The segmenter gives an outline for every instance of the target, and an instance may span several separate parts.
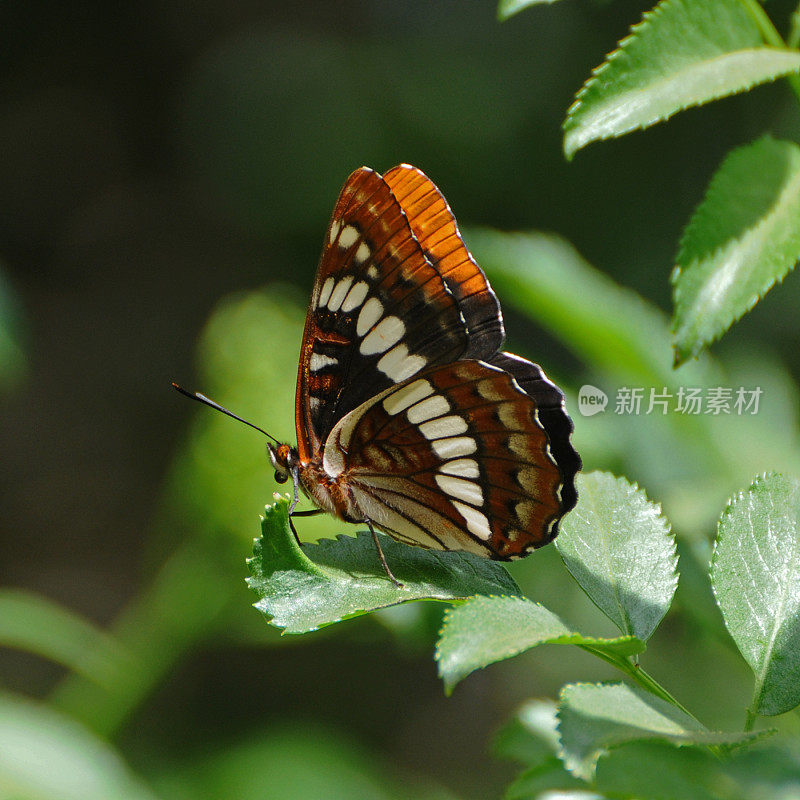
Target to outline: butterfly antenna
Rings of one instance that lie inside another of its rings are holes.
[[[188,391],[172,381],[173,388],[186,397],[196,400],[221,412],[228,416],[249,426],[260,432],[279,445],[280,443],[277,439],[258,426],[233,413],[229,410],[200,393]]]

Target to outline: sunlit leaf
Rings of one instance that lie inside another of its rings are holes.
[[[468,553],[434,551],[400,544],[380,533],[382,550],[394,574],[405,585],[400,589],[388,579],[380,563],[375,545],[369,532],[361,532],[355,537],[342,535],[334,540],[324,539],[315,544],[298,545],[288,525],[288,501],[283,498],[266,509],[260,538],[256,540],[253,557],[250,561],[251,577],[247,582],[260,598],[256,605],[272,624],[288,633],[303,633],[355,616],[411,600],[432,600],[449,601],[466,598],[475,594],[518,593],[519,589],[506,570],[499,564]]]
[[[96,683],[106,686],[114,682],[123,670],[133,670],[139,666],[128,659],[122,647],[109,635],[78,615],[39,595],[19,590],[0,590],[0,645],[24,650],[53,660],[85,676]]]
[[[610,639],[584,636],[569,629],[557,616],[541,605],[520,597],[477,597],[457,607],[448,610],[436,650],[439,671],[448,694],[456,684],[473,671],[493,663],[516,655],[540,644],[571,644],[613,655],[626,657],[644,651],[644,643],[631,635]]]
[[[800,52],[764,47],[760,29],[743,2],[735,0],[662,0],[631,32],[595,71],[577,95],[564,124],[564,150],[568,158],[591,141],[610,138],[662,121],[683,109],[746,90],[753,86],[800,70]]]
[[[588,779],[592,776],[598,756],[608,748],[625,742],[647,739],[659,739],[680,744],[736,744],[756,738],[763,734],[710,731],[690,716],[673,705],[644,691],[621,684],[572,684],[564,687],[561,692],[558,715],[562,750],[561,756],[568,769],[577,776]]]
[[[617,626],[623,634],[636,636],[644,642],[648,639],[670,606],[677,584],[675,541],[658,505],[648,500],[643,490],[621,478],[605,473],[596,472],[580,476],[577,484],[579,500],[577,507],[564,520],[556,544],[566,566],[590,598]]]
[[[735,496],[721,517],[712,564],[711,576],[715,594],[727,627],[742,654],[755,673],[755,688],[751,713],[778,715],[800,705],[800,483],[778,474],[770,474],[756,479],[747,491]]]
[[[766,138],[739,148],[728,156],[712,179],[705,197],[685,231],[673,276],[675,308],[674,327],[675,358],[677,363],[693,356],[728,329],[732,323],[748,310],[778,281],[782,280],[800,256],[800,147],[790,142]]]
[[[549,4],[557,1],[555,0],[499,0],[497,10],[498,20],[503,21],[529,7],[534,5]]]
[[[0,797],[17,800],[155,800],[155,796],[134,775],[116,752],[107,744],[76,722],[42,705],[7,694],[0,694]]]

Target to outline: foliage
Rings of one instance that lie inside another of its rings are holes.
[[[617,668],[639,687],[623,683],[566,685],[556,709],[558,743],[555,754],[561,762],[536,763],[536,773],[529,770],[515,783],[511,797],[532,796],[555,783],[561,787],[566,773],[593,789],[620,780],[618,747],[631,743],[665,742],[686,747],[668,754],[677,764],[676,786],[683,780],[703,792],[709,763],[702,747],[723,758],[727,746],[751,744],[768,732],[750,733],[756,714],[780,714],[800,705],[798,687],[798,556],[800,552],[799,485],[777,474],[757,480],[747,495],[739,495],[723,513],[711,577],[728,628],[756,674],[754,697],[743,731],[710,731],[641,666],[637,658],[670,605],[677,580],[674,544],[661,511],[638,488],[605,473],[590,473],[579,480],[579,503],[562,530],[559,551],[566,566],[583,590],[624,635],[612,640],[577,634],[543,605],[521,597],[477,595],[453,607],[446,615],[435,654],[448,692],[470,673],[541,644],[575,645]],[[322,617],[308,618],[304,605],[321,606],[316,598],[320,569],[313,562],[305,566],[300,581],[292,574],[303,554],[288,532],[281,499],[267,516],[281,515],[283,531],[268,526],[276,541],[257,543],[256,570],[265,568],[261,548],[271,546],[272,575],[266,583],[259,574],[255,587],[263,594],[265,585],[292,606],[301,621],[293,630],[307,630],[321,623]],[[346,564],[344,583],[354,586],[352,602],[361,612],[367,604],[358,596],[365,564],[361,539],[340,537],[335,544],[336,564]],[[662,793],[659,770],[637,771],[637,798],[681,796]],[[414,548],[396,547],[391,564],[402,572],[421,560]],[[289,625],[271,596],[266,610],[280,625]],[[348,615],[334,605],[324,623]],[[533,750],[541,758],[541,742],[554,742],[546,733]],[[545,732],[551,719],[546,713],[538,715]],[[386,593],[399,593],[386,581]],[[506,741],[525,737],[506,733]],[[607,755],[600,774],[598,761]]]
[[[800,704],[800,520],[800,483],[777,474],[757,478],[748,490],[734,497],[721,518],[712,567],[711,578],[717,600],[728,630],[756,676],[752,703],[748,713],[774,715],[788,711]]]
[[[751,89],[755,85],[787,76],[800,101],[800,15],[794,13],[787,46],[758,0],[660,0],[606,58],[578,92],[564,122],[564,150],[568,159],[592,141],[612,138],[664,121],[679,111]],[[673,318],[675,363],[682,364],[720,336],[793,268],[800,254],[797,230],[800,217],[796,143],[765,138],[731,151],[711,180],[707,194],[686,227],[673,274],[675,312]],[[498,14],[504,19],[529,3],[500,3]]]
[[[151,525],[142,587],[106,632],[38,594],[0,592],[0,644],[52,661],[69,672],[45,704],[7,692],[0,697],[0,796],[14,798],[117,797],[121,798],[334,797],[453,799],[428,779],[409,791],[385,764],[337,729],[263,721],[273,709],[254,708],[253,729],[240,739],[187,744],[179,759],[163,763],[155,753],[125,762],[139,717],[156,691],[179,692],[181,659],[204,647],[300,647],[334,633],[333,623],[360,615],[343,630],[372,643],[390,632],[400,649],[430,643],[432,629],[441,625],[435,656],[445,689],[466,705],[502,680],[519,693],[544,693],[540,682],[558,675],[558,700],[528,699],[496,738],[495,753],[519,765],[507,798],[780,800],[800,795],[800,739],[790,711],[800,703],[800,615],[798,507],[800,466],[797,387],[773,353],[732,351],[720,359],[701,353],[791,271],[798,256],[798,151],[776,116],[758,120],[757,130],[725,157],[684,231],[673,272],[674,318],[588,264],[567,241],[550,234],[467,228],[469,243],[511,316],[512,347],[545,358],[530,332],[543,329],[582,366],[563,367],[570,407],[581,379],[603,386],[646,386],[674,393],[682,386],[765,386],[764,406],[757,417],[605,414],[577,425],[575,442],[587,465],[604,469],[581,477],[579,506],[563,523],[558,543],[506,571],[495,564],[457,554],[432,554],[382,539],[390,564],[407,587],[399,591],[382,575],[370,537],[325,518],[299,520],[300,547],[287,527],[285,499],[267,509],[251,566],[250,584],[269,627],[250,608],[241,559],[272,474],[254,433],[200,409],[180,441]],[[261,213],[241,202],[238,224],[271,218],[297,238],[313,215],[328,213],[329,201],[302,189],[290,194],[304,150],[316,154],[321,132],[345,149],[347,166],[389,158],[387,147],[363,153],[364,130],[384,126],[424,130],[436,149],[450,149],[459,175],[477,142],[490,141],[502,160],[506,136],[528,123],[527,110],[507,102],[482,125],[467,124],[450,106],[424,103],[434,62],[441,82],[456,92],[474,51],[427,62],[423,53],[399,73],[376,46],[344,59],[340,47],[304,41],[300,53],[314,69],[294,71],[279,35],[238,40],[240,64],[225,62],[226,45],[203,59],[186,94],[201,133],[199,152],[217,136],[220,160],[208,159],[207,170],[233,183],[232,206],[247,192]],[[662,0],[620,43],[580,89],[564,121],[563,150],[571,159],[582,147],[669,119],[680,111],[783,78],[800,97],[800,14],[794,13],[785,43],[756,0]],[[277,285],[227,298],[214,310],[198,344],[198,380],[204,392],[291,441],[293,381],[307,285],[303,278],[304,291]],[[19,305],[4,282],[0,287],[0,393],[17,388],[26,370]],[[361,85],[367,66],[393,99],[392,115],[382,120],[366,105],[353,115],[339,93],[325,93],[319,106],[303,105],[304,94],[317,85]],[[508,36],[519,11],[548,15],[551,0],[501,0],[497,10]],[[266,112],[254,109],[255,64],[285,71],[286,85],[260,87]],[[338,182],[343,162],[321,158],[313,180],[328,189]],[[474,157],[469,173],[488,184],[502,168]],[[741,729],[734,729],[744,677],[753,683]],[[711,563],[705,535],[723,506]],[[320,669],[320,682],[355,683],[361,675],[329,676]],[[291,123],[272,111],[287,99],[295,105]],[[326,627],[312,637],[277,637],[276,627],[296,634]],[[274,258],[287,275],[295,266],[277,250]],[[496,92],[500,72],[479,75]]]
[[[381,547],[395,575],[403,585],[398,587],[388,580],[380,562],[374,542],[369,532],[360,532],[357,537],[339,536],[336,540],[324,539],[316,544],[299,545],[288,524],[288,499],[282,498],[266,509],[262,524],[262,536],[256,541],[254,555],[250,562],[251,577],[248,583],[261,599],[255,606],[265,614],[270,623],[288,633],[303,633],[375,610],[414,600],[455,601],[479,593],[502,592],[519,593],[519,588],[501,565],[468,553],[427,551],[401,545],[380,533]]]

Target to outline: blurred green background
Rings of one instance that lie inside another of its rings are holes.
[[[646,654],[648,669],[711,726],[741,726],[750,688],[748,672],[726,637],[703,579],[714,522],[726,499],[764,468],[799,470],[796,377],[800,371],[799,282],[793,274],[715,347],[713,356],[672,375],[665,317],[670,308],[668,279],[681,230],[726,151],[763,133],[800,139],[797,104],[781,83],[679,115],[665,125],[587,148],[568,165],[561,154],[560,124],[576,90],[649,3],[564,0],[497,24],[493,2],[307,2],[302,4],[163,0],[157,3],[8,4],[3,7],[0,136],[0,515],[2,554],[0,649],[0,797],[321,798],[479,798],[500,796],[515,767],[490,758],[490,739],[523,699],[554,695],[565,681],[612,677],[586,655],[547,648],[473,676],[446,700],[431,656],[442,607],[412,605],[302,637],[281,639],[254,610],[243,578],[260,511],[276,489],[258,435],[185,402],[169,388],[172,379],[207,393],[280,437],[292,440],[294,380],[303,316],[329,214],[344,178],[362,163],[383,171],[404,160],[422,168],[444,192],[505,305],[510,347],[536,360],[564,384],[573,413],[577,387],[588,381],[613,394],[620,385],[763,385],[759,417],[709,421],[615,417],[577,418],[575,439],[588,469],[609,468],[638,480],[674,522],[681,542],[679,603]],[[609,633],[600,615],[573,585],[551,547],[511,569],[525,591],[588,632]],[[533,237],[530,249],[492,231],[549,231],[567,240]],[[306,538],[344,532],[333,520],[303,520]],[[770,12],[782,21],[795,4],[775,1]],[[711,662],[730,680],[706,684]],[[778,725],[800,734],[797,714]]]

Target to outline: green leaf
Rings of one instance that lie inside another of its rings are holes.
[[[598,758],[595,786],[610,797],[637,800],[644,798],[658,798],[662,800],[791,800],[800,796],[800,754],[778,741],[737,749],[728,760],[720,760],[707,750],[691,746],[679,746],[653,740],[630,743],[615,748]]]
[[[537,766],[529,768],[520,773],[509,786],[503,800],[538,800],[543,797],[552,800],[593,800],[600,796],[585,791],[586,783],[569,773],[558,758],[551,756],[547,761]]]
[[[562,522],[557,548],[567,568],[593,602],[610,618],[623,634],[636,636],[643,641],[647,640],[668,610],[677,585],[675,542],[659,505],[648,500],[642,489],[608,473],[597,472],[578,476],[578,506]]]
[[[733,322],[749,310],[778,281],[782,280],[800,257],[800,148],[794,143],[765,138],[731,152],[712,179],[705,197],[685,230],[673,275],[675,314],[673,323],[675,358],[677,365],[693,356],[727,330]]]
[[[288,499],[281,498],[272,506],[267,506],[262,525],[262,535],[255,543],[253,558],[249,560],[251,575],[247,582],[260,598],[255,606],[266,615],[270,623],[288,633],[303,633],[352,617],[411,600],[454,601],[477,594],[518,593],[519,589],[506,570],[499,564],[469,553],[433,551],[401,544],[379,533],[383,551],[394,574],[405,586],[399,589],[387,577],[382,567],[371,534],[362,531],[355,537],[341,535],[336,540],[324,539],[315,544],[298,545],[288,525]]]
[[[800,483],[775,473],[757,478],[747,491],[736,495],[722,514],[711,567],[711,578],[716,598],[727,627],[742,654],[755,673],[755,688],[750,712],[754,714],[775,715],[789,710],[800,704],[800,528]]]
[[[597,763],[596,786],[602,791],[613,797],[634,800],[641,798],[658,798],[662,800],[729,800],[743,795],[732,795],[730,783],[726,778],[720,761],[707,750],[689,746],[679,747],[668,742],[654,741],[639,741],[620,746],[600,756]]]
[[[131,662],[121,645],[110,636],[81,617],[42,597],[25,591],[7,589],[0,591],[0,645],[24,650],[53,660],[103,686],[112,686],[123,671],[137,669],[138,665]]]
[[[493,752],[496,757],[520,762],[529,766],[539,765],[557,753],[559,745],[557,726],[556,705],[551,699],[536,699],[528,701],[520,707],[512,718],[497,734],[493,743]]]
[[[782,740],[776,739],[769,742],[760,742],[755,746],[736,750],[726,766],[726,775],[738,785],[742,787],[741,796],[754,800],[794,800],[800,796],[800,737]]]
[[[761,734],[710,731],[689,715],[669,703],[647,692],[619,683],[615,684],[573,684],[565,686],[561,691],[558,715],[561,740],[561,758],[572,773],[587,780],[591,778],[599,755],[608,748],[626,742],[648,739],[659,739],[680,744],[738,744],[758,738]]]
[[[800,52],[763,46],[762,33],[757,23],[740,0],[662,0],[631,32],[594,72],[579,92],[565,119],[564,151],[568,158],[590,142],[618,136],[638,128],[644,128],[668,118],[680,110],[705,103],[800,70]]]
[[[154,796],[133,774],[114,750],[75,721],[60,715],[45,706],[0,692],[0,798],[18,800],[155,800]]]
[[[557,0],[499,0],[497,11],[498,20],[504,21],[523,10],[533,5],[550,4]]]
[[[490,278],[492,285],[506,306],[514,308],[537,322],[567,345],[580,358],[621,385],[669,387],[675,383],[668,321],[663,313],[635,292],[618,284],[586,262],[570,243],[557,236],[538,233],[504,233],[483,228],[467,229],[469,247]],[[687,364],[681,372],[681,381],[718,380],[719,376],[708,368],[708,361]]]
[[[557,616],[539,604],[521,597],[477,597],[456,608],[448,609],[436,651],[440,677],[444,680],[447,693],[451,692],[454,686],[474,670],[516,655],[540,644],[572,644],[617,657],[626,657],[644,651],[644,643],[630,635],[611,639],[586,637],[569,629]]]

